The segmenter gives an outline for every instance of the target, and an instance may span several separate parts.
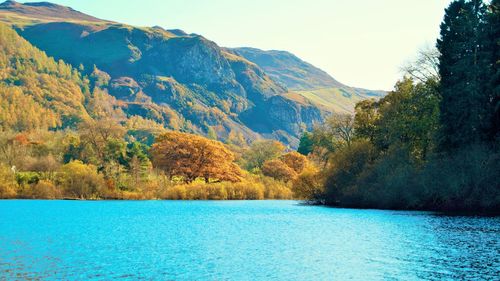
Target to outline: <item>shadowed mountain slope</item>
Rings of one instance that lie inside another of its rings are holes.
[[[0,3],[0,21],[9,25],[33,45],[57,60],[64,60],[90,79],[90,88],[106,92],[124,104],[123,111],[129,116],[138,115],[162,124],[170,128],[206,134],[214,130],[219,138],[226,139],[232,134],[240,134],[249,141],[262,137],[274,138],[293,146],[298,145],[298,138],[304,130],[310,129],[332,111],[348,111],[355,99],[347,96],[352,95],[362,97],[365,90],[354,89],[341,84],[324,72],[288,53],[275,51],[268,53],[255,49],[225,49],[202,36],[175,29],[167,30],[160,27],[137,27],[98,19],[66,7],[45,2],[22,4],[12,1]],[[330,88],[340,91],[339,98],[329,92],[323,95],[317,91]],[[183,125],[174,122],[167,116],[175,116]],[[335,103],[341,100],[341,105]]]

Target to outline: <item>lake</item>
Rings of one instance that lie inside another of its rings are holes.
[[[304,206],[296,201],[64,201],[14,201],[0,201],[0,280],[27,279],[58,280],[109,280],[115,278],[135,280],[290,280],[440,280],[444,279],[487,280],[500,280],[500,218],[452,216],[423,212],[337,209],[315,206]]]

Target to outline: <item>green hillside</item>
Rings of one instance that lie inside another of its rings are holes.
[[[48,3],[21,4],[13,1],[9,1],[0,5],[0,20],[10,25],[23,37],[33,45],[56,59],[62,59],[90,78],[91,87],[110,94],[122,104],[122,110],[127,116],[138,115],[155,121],[167,127],[205,134],[214,131],[220,139],[225,139],[232,133],[242,134],[249,141],[262,137],[275,138],[294,146],[298,145],[298,138],[304,129],[312,128],[313,124],[321,121],[325,112],[319,107],[310,103],[301,103],[287,97],[288,89],[276,82],[257,65],[223,48],[201,36],[187,34],[179,29],[169,31],[159,27],[134,27],[93,18],[70,8]],[[175,126],[171,119],[180,120],[181,126]]]
[[[271,78],[290,90],[299,94],[328,111],[348,113],[352,113],[356,103],[362,100],[372,98],[378,99],[386,94],[384,91],[374,91],[358,88],[350,87],[339,82],[324,71],[302,60],[289,52],[272,50],[266,51],[254,48],[236,48],[232,51],[244,57],[264,69]]]

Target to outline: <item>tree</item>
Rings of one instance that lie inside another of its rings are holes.
[[[266,176],[272,177],[272,178],[286,182],[287,182],[294,179],[297,175],[297,173],[291,168],[282,161],[278,159],[273,159],[266,161],[263,165],[262,169],[262,173]]]
[[[350,146],[352,142],[354,135],[354,116],[350,114],[333,114],[327,121],[328,126],[331,131],[332,135],[335,139],[348,146]]]
[[[379,107],[379,103],[373,99],[369,99],[358,102],[355,107],[355,118],[354,122],[355,138],[366,139],[373,142],[377,133],[377,127],[376,122],[380,119]]]
[[[234,162],[234,155],[221,142],[210,140],[200,136],[185,133],[175,132],[168,132],[157,137],[156,141],[151,148],[151,152],[153,159],[153,166],[163,171],[171,178],[175,176],[182,177],[186,183],[190,183],[199,177],[204,178],[207,183],[212,179],[219,181],[230,181],[235,182],[240,181],[241,172],[238,166]]]
[[[441,150],[449,151],[478,142],[485,139],[484,128],[488,118],[487,108],[489,103],[486,86],[489,79],[486,72],[487,66],[487,56],[485,50],[485,41],[483,37],[485,33],[484,17],[485,7],[481,0],[464,1],[458,0],[451,3],[447,9],[441,28],[441,36],[437,43],[437,47],[441,55],[439,63],[439,73],[441,77],[440,93],[442,97],[440,105],[441,133],[441,139],[440,144]]]
[[[244,165],[247,170],[261,169],[264,163],[268,160],[277,158],[283,154],[285,147],[282,143],[272,140],[258,140],[253,143],[248,150],[244,153],[243,157]]]
[[[304,169],[306,166],[308,161],[306,157],[303,155],[299,153],[295,152],[290,152],[280,157],[280,160],[297,173],[301,173]]]
[[[151,169],[151,163],[147,154],[148,147],[140,142],[134,142],[129,144],[127,148],[127,167],[129,172],[134,180],[134,184],[137,184],[142,178],[146,176],[147,172]]]
[[[407,76],[414,80],[419,82],[424,83],[430,80],[436,81],[440,81],[439,70],[439,60],[440,54],[438,50],[434,47],[426,46],[418,51],[416,58],[403,66],[401,70]]]
[[[394,91],[389,94],[377,103],[379,117],[374,123],[375,129],[375,133],[372,141],[380,151],[384,151],[388,149],[392,146],[404,146],[408,147],[410,152],[416,159],[425,160],[426,156],[434,147],[435,136],[439,126],[439,100],[436,83],[432,79],[424,83],[414,84],[413,80],[406,78],[397,83]]]
[[[299,152],[301,154],[306,156],[310,154],[313,150],[314,143],[312,138],[312,134],[308,132],[306,132],[301,136],[299,146],[297,152]]]
[[[500,137],[500,0],[493,0],[490,5],[487,19],[488,29],[488,45],[490,53],[491,75],[491,79],[489,84],[490,90],[490,99],[491,103],[489,107],[490,115],[490,120],[488,128],[488,135],[491,141],[496,142]]]
[[[90,120],[86,122],[82,122],[79,127],[81,143],[81,146],[90,145],[96,154],[98,160],[101,165],[106,161],[106,157],[110,154],[116,154],[108,149],[111,148],[107,145],[114,140],[119,140],[124,136],[125,132],[124,128],[116,121],[112,119],[101,119],[99,120]],[[119,146],[120,150],[123,147]]]
[[[66,194],[74,198],[91,199],[100,197],[104,188],[104,179],[102,175],[97,173],[96,167],[92,165],[87,165],[80,161],[76,160],[62,166],[60,172],[60,181]]]

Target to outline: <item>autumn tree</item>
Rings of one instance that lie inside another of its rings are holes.
[[[104,188],[104,180],[101,174],[98,174],[95,166],[85,164],[80,161],[74,161],[62,166],[60,170],[60,178],[59,180],[64,189],[66,195],[76,198],[83,198],[88,199],[101,197],[100,196]]]
[[[198,178],[203,178],[208,183],[212,179],[218,181],[228,181],[235,182],[240,181],[241,172],[238,166],[234,162],[234,155],[220,142],[191,134],[176,132],[168,132],[157,137],[156,141],[151,148],[153,166],[163,171],[171,178],[175,176],[182,177],[185,182],[189,183]]]
[[[287,182],[293,179],[297,176],[297,172],[295,172],[292,168],[285,164],[282,160],[276,159],[272,159],[267,161],[263,164],[262,171],[262,173],[266,176],[271,177],[278,180],[283,180],[281,181]]]
[[[283,154],[285,147],[282,143],[274,140],[258,140],[253,143],[248,150],[244,153],[243,158],[244,165],[247,170],[261,169],[264,163],[269,160],[277,158]]]
[[[112,119],[101,119],[97,120],[90,120],[86,122],[82,122],[79,127],[80,135],[81,145],[90,145],[96,154],[96,156],[102,164],[106,159],[106,157],[114,153],[109,151],[109,143],[113,140],[118,140],[122,138],[125,133],[125,129],[116,121]]]
[[[307,158],[303,155],[297,152],[292,151],[294,152],[291,152],[287,153],[280,157],[280,160],[297,173],[301,173],[304,169],[306,166],[308,161]]]

